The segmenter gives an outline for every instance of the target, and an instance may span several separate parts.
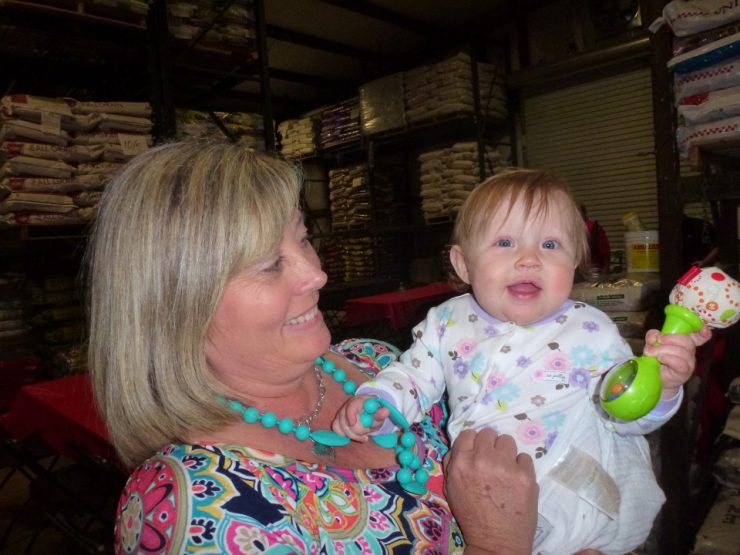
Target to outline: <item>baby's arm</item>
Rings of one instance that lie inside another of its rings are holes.
[[[331,429],[356,441],[366,441],[371,432],[382,434],[395,430],[395,424],[387,419],[390,411],[384,408],[378,410],[368,430],[358,419],[362,409],[362,401],[368,397],[379,397],[400,412],[408,422],[412,423],[420,420],[426,410],[441,398],[446,384],[442,367],[438,357],[431,357],[431,351],[439,352],[439,348],[429,345],[425,341],[439,341],[437,330],[439,323],[436,312],[437,308],[431,308],[426,318],[413,329],[414,341],[410,348],[401,355],[400,360],[390,364],[370,380],[360,385],[354,398],[346,402],[338,411]]]
[[[381,407],[372,416],[372,424],[367,428],[360,420],[360,416],[363,411],[363,405],[366,399],[373,398],[369,395],[358,395],[346,401],[338,411],[332,424],[332,430],[337,433],[348,437],[352,440],[360,442],[366,442],[371,432],[379,430],[388,418],[389,414],[388,409]]]

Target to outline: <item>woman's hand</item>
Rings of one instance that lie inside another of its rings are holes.
[[[538,487],[531,457],[526,454],[518,454],[514,439],[507,435],[498,436],[491,428],[477,432],[467,429],[459,435],[445,461],[445,493],[451,509],[462,531],[466,545],[466,553],[488,553],[514,555],[531,553],[537,520]]]
[[[667,399],[673,398],[677,394],[680,387],[691,378],[696,366],[696,349],[711,339],[712,331],[705,325],[699,332],[695,332],[688,335],[676,334],[661,335],[658,330],[652,329],[646,332],[644,354],[656,357],[661,363],[660,373],[663,386],[662,398]]]

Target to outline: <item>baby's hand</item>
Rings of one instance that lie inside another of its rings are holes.
[[[689,380],[693,373],[696,365],[696,348],[707,342],[711,336],[711,330],[705,325],[699,332],[695,332],[688,335],[676,334],[668,334],[662,335],[656,330],[650,330],[646,333],[644,355],[657,357],[661,364],[660,370],[663,387],[662,398],[667,399],[674,397],[682,385]]]
[[[367,442],[370,432],[379,429],[388,417],[389,413],[388,409],[381,407],[373,416],[372,425],[368,428],[361,423],[359,417],[363,410],[363,405],[365,400],[372,397],[361,395],[356,396],[349,400],[339,409],[331,427],[334,432],[348,437],[352,440],[360,442]]]

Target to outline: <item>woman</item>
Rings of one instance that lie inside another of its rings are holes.
[[[307,237],[299,209],[300,175],[294,165],[229,144],[194,142],[158,146],[131,161],[105,191],[89,249],[91,327],[89,357],[96,398],[122,463],[134,469],[120,500],[116,534],[117,553],[298,553],[473,552],[530,553],[534,533],[537,491],[530,457],[517,455],[513,440],[490,431],[461,435],[446,461],[446,479],[441,472],[447,446],[440,430],[446,415],[439,406],[414,430],[414,450],[429,477],[424,494],[407,492],[397,479],[396,452],[372,442],[335,445],[315,432],[328,429],[338,408],[352,395],[348,382],[358,385],[396,357],[398,351],[378,341],[347,341],[333,347],[318,307],[318,295],[327,278]],[[331,372],[332,363],[347,375]],[[297,429],[310,430],[308,438]]]

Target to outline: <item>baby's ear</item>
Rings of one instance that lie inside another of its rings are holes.
[[[467,284],[470,285],[469,275],[463,251],[460,245],[453,245],[450,249],[450,261],[458,277]]]

